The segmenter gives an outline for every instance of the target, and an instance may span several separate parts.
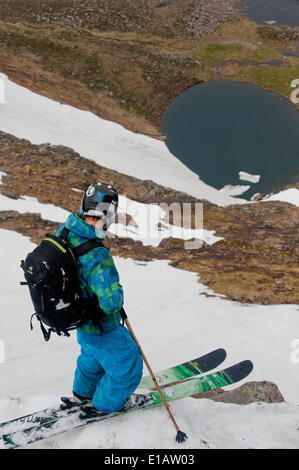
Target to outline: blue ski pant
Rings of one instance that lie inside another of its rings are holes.
[[[99,334],[90,334],[78,329],[77,332],[77,340],[81,347],[81,353],[77,360],[77,367],[75,373],[73,387],[74,392],[83,397],[93,399],[93,406],[100,411],[107,413],[119,411],[123,408],[127,398],[135,391],[141,381],[143,370],[143,361],[138,347],[126,327],[120,325],[111,331]]]

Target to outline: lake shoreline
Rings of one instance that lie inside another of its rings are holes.
[[[269,0],[262,2],[259,0],[240,0],[238,6],[240,12],[258,23],[275,23],[295,26],[299,26],[299,8],[296,0],[284,0],[282,3],[281,0]]]
[[[192,87],[175,100],[164,114],[161,123],[161,131],[167,135],[166,143],[170,152],[195,173],[208,185],[224,191],[238,191],[244,189],[241,197],[250,201],[255,194],[264,196],[281,191],[292,183],[297,183],[295,175],[299,175],[299,168],[293,156],[299,153],[297,130],[299,123],[299,116],[287,100],[268,90],[264,90],[255,85],[242,82],[234,82],[217,77],[211,81]],[[242,186],[237,174],[244,171],[252,175],[260,175],[261,181],[252,182],[248,189],[248,184]],[[261,129],[267,129],[266,134]],[[242,109],[247,110],[242,114]],[[237,134],[233,130],[238,129]]]

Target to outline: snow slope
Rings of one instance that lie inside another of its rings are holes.
[[[273,405],[255,404],[244,406],[215,403],[209,400],[186,399],[172,404],[171,408],[182,429],[189,434],[189,440],[183,444],[184,448],[244,448],[275,447],[294,448],[299,446],[299,434],[296,430],[299,424],[299,364],[291,360],[292,349],[291,345],[298,334],[298,307],[291,305],[268,306],[246,305],[224,300],[220,297],[206,297],[207,288],[197,282],[197,274],[171,268],[166,260],[142,263],[127,259],[115,258],[125,292],[125,306],[133,328],[154,370],[164,368],[205,353],[218,347],[225,347],[228,355],[223,367],[244,359],[250,358],[254,364],[254,370],[248,380],[267,380],[275,382],[280,389],[287,403]],[[32,333],[29,328],[29,319],[32,308],[27,288],[18,286],[23,275],[18,262],[35,246],[26,238],[13,232],[0,229],[0,264],[6,268],[1,270],[0,289],[0,339],[5,343],[5,362],[0,364],[0,421],[57,403],[58,397],[71,391],[76,357],[79,352],[74,333],[68,338],[52,337],[49,343],[44,342],[37,322]],[[161,407],[97,424],[31,445],[36,448],[181,448],[174,440],[175,432],[169,419]],[[7,246],[14,248],[8,251]]]
[[[11,134],[20,138],[24,138],[35,144],[48,143],[70,147],[86,158],[92,159],[102,166],[142,179],[150,179],[157,183],[186,193],[202,199],[206,199],[221,206],[246,201],[242,199],[236,199],[211,187],[200,180],[197,175],[190,170],[168,151],[165,143],[144,135],[131,132],[119,125],[100,118],[90,112],[80,110],[70,106],[61,104],[33,92],[10,81],[4,74],[0,73],[0,81],[4,80],[6,92],[6,100],[0,107],[0,130]]]

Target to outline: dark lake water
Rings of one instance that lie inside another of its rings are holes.
[[[242,0],[238,6],[239,10],[244,14],[253,20],[257,22],[269,21],[274,20],[281,24],[295,25],[299,25],[299,0]]]
[[[243,185],[251,184],[251,188],[241,196],[248,199],[255,193],[269,194],[294,181],[294,177],[299,175],[299,112],[284,98],[255,86],[215,79],[208,82],[192,87],[175,99],[165,112],[161,120],[161,131],[167,138],[167,145],[170,151],[188,167],[199,175],[204,182],[219,189],[228,184]],[[239,179],[239,171],[261,176],[259,183],[253,184]]]

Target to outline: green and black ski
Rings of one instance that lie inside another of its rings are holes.
[[[48,421],[38,426],[11,433],[3,434],[0,443],[0,448],[16,448],[75,429],[80,428],[88,424],[124,415],[130,412],[161,405],[161,398],[156,390],[148,392],[146,402],[141,402],[144,404],[135,405],[123,411],[114,413],[107,414],[101,413],[96,416],[91,418],[84,408],[77,408],[70,413],[70,410],[66,410],[64,415],[52,413],[52,415],[47,417]],[[249,375],[254,367],[251,361],[246,360],[232,366],[223,370],[200,377],[192,378],[183,382],[170,386],[166,386],[162,391],[165,399],[168,402],[195,395],[208,391],[233,384],[243,379]]]
[[[226,358],[226,351],[222,347],[203,356],[170,368],[166,369],[155,374],[155,377],[159,385],[162,386],[189,378],[212,370],[219,366]],[[154,388],[154,384],[150,376],[147,376],[142,379],[138,388],[152,389]]]
[[[224,349],[220,348],[195,359],[159,372],[156,375],[160,386],[168,384],[177,381],[189,378],[199,374],[207,372],[216,368],[226,359],[226,353]],[[45,423],[49,419],[48,417],[54,414],[57,415],[64,412],[61,409],[61,404],[56,407],[49,408],[20,417],[1,423],[0,424],[0,435],[21,430],[35,425],[38,426]],[[150,376],[144,376],[138,388],[141,389],[150,389],[155,387]],[[74,404],[69,406],[69,409],[77,406]]]

